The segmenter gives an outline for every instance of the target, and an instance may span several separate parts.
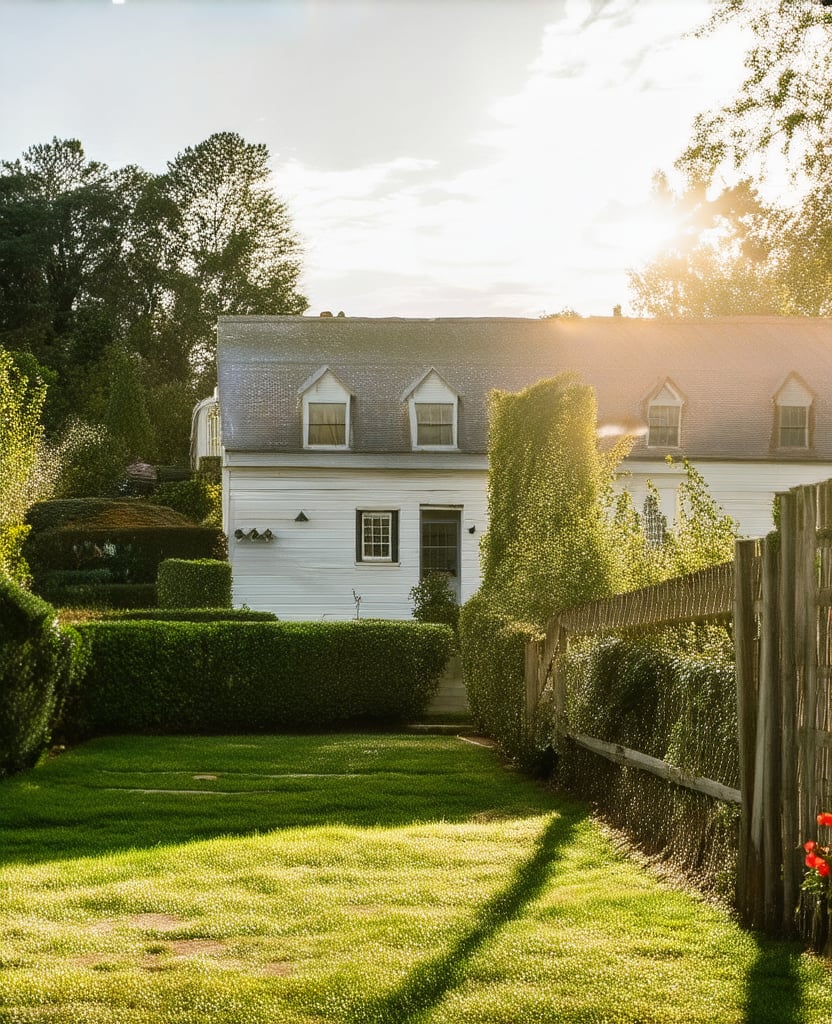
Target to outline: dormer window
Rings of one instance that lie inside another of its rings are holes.
[[[810,413],[814,397],[796,374],[791,374],[784,383],[775,396],[775,445],[780,448],[803,449],[810,447]]]
[[[328,367],[323,367],[301,387],[303,426],[303,444],[305,448],[344,449],[350,447],[351,417],[351,404],[352,394]]]
[[[647,415],[648,430],[647,447],[678,448],[681,442],[681,417],[684,401],[681,395],[667,380],[648,402]]]
[[[459,394],[445,382],[435,369],[431,368],[410,387],[403,397],[408,403],[412,446],[414,450],[431,450],[454,449],[458,448],[458,422]]]

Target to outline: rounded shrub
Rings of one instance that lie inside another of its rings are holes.
[[[23,590],[5,577],[0,577],[0,777],[32,766],[48,744],[56,715],[69,690],[74,670],[80,667],[80,638],[74,630],[59,630],[54,607]]]
[[[227,562],[211,559],[167,559],[159,564],[157,579],[157,602],[161,608],[231,608],[231,565]]]

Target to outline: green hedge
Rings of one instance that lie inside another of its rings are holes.
[[[168,559],[159,564],[157,579],[157,601],[161,608],[214,608],[231,607],[231,592],[232,584],[231,567],[228,562],[208,559],[189,560],[179,559]]]
[[[177,621],[194,622],[237,621],[246,622],[274,622],[279,620],[273,612],[253,610],[245,608],[236,609],[230,608],[154,608],[152,609],[138,609],[103,611],[99,618],[104,621],[127,620]]]
[[[4,577],[0,577],[0,777],[26,768],[34,764],[49,742],[55,717],[72,684],[74,671],[81,668],[83,660],[79,635],[72,629],[58,629],[54,608],[20,588]]]
[[[149,621],[94,622],[76,626],[90,649],[90,665],[74,700],[67,706],[63,723],[66,733],[76,738],[114,732],[170,733],[279,730],[289,728],[325,728],[354,720],[401,721],[422,712],[432,698],[452,646],[452,634],[447,626],[368,620],[359,622],[194,623]]]
[[[542,635],[534,625],[515,621],[494,611],[481,594],[476,594],[462,607],[459,620],[459,637],[465,683],[470,710],[480,729],[496,741],[507,755],[516,760],[524,760],[531,754],[524,727],[525,693],[524,669],[525,661],[525,643],[541,639]]]
[[[42,595],[54,605],[63,608],[129,609],[142,608],[152,608],[156,603],[156,585],[151,583],[132,584],[126,583],[104,583],[46,588],[42,588]]]
[[[580,733],[643,752],[678,767],[691,776],[705,777],[739,789],[739,756],[733,652],[729,633],[719,626],[663,628],[635,635],[594,636],[573,641],[564,660],[568,732]],[[621,767],[566,741],[561,747],[557,771],[558,784],[596,805],[610,822],[625,832],[651,854],[659,854],[728,899],[732,895],[736,857],[738,808],[656,778],[648,773]]]

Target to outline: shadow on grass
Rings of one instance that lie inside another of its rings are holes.
[[[493,751],[445,739],[360,736],[313,736],[302,738],[157,739],[109,738],[80,747],[32,771],[0,783],[0,864],[31,864],[167,846],[230,836],[246,837],[286,829],[328,826],[352,828],[394,827],[437,821],[455,822],[547,814],[564,803],[516,773],[502,769]]]
[[[744,1024],[805,1024],[801,985],[798,969],[798,965],[802,950],[799,944],[773,940],[760,935],[755,936],[758,949],[756,958],[747,975]]]
[[[569,843],[580,818],[576,816],[562,817],[556,814],[549,822],[528,859],[519,865],[510,883],[485,904],[480,911],[477,923],[445,952],[419,965],[396,990],[381,998],[354,1008],[350,1018],[353,1024],[406,1024],[417,1019],[439,1003],[445,995],[464,981],[468,963],[483,945],[521,913],[523,909],[539,895],[560,855],[560,849]]]

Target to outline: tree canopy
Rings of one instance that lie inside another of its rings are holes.
[[[216,320],[222,314],[302,313],[308,304],[298,289],[302,253],[286,207],[271,189],[268,149],[225,131],[179,153],[158,176],[134,166],[113,169],[86,156],[80,140],[60,139],[30,147],[19,158],[0,162],[0,344],[11,350],[28,352],[54,376],[44,411],[44,426],[55,435],[73,415],[102,424],[112,412],[111,380],[122,386],[125,376],[112,373],[116,351],[129,357],[132,374],[145,391],[146,412],[156,427],[153,449],[134,453],[148,459],[175,461],[187,453],[190,411],[196,398],[213,388]]]
[[[716,0],[713,15],[700,32],[707,34],[730,22],[744,26],[751,40],[745,59],[745,77],[736,95],[716,110],[700,112],[693,124],[691,138],[676,164],[684,182],[675,196],[663,178],[664,197],[680,215],[681,233],[671,246],[645,267],[629,274],[635,307],[643,314],[661,316],[711,316],[754,313],[758,314],[826,316],[832,311],[829,267],[832,263],[832,206],[828,181],[832,148],[832,6],[815,0]],[[791,199],[763,199],[770,173],[786,174],[794,190]]]

